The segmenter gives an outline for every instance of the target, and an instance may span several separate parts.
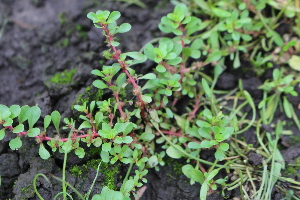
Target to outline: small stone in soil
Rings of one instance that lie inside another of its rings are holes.
[[[257,165],[261,165],[262,163],[262,155],[252,152],[248,155],[249,161],[250,163],[256,166]]]

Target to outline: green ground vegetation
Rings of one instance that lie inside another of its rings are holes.
[[[103,187],[106,186],[110,189],[115,190],[117,189],[116,182],[116,178],[117,180],[120,170],[121,164],[119,163],[117,163],[113,165],[106,163],[102,162],[100,168],[99,172],[103,174],[104,176],[103,182],[102,185]],[[73,176],[78,177],[85,179],[87,172],[88,174],[89,167],[93,168],[93,169],[97,170],[97,168],[100,161],[101,163],[101,159],[93,159],[82,165],[76,165],[70,168],[70,172]]]
[[[75,74],[77,70],[78,69],[73,69],[69,70],[65,70],[62,72],[57,73],[53,75],[53,77],[49,80],[49,84],[50,83],[57,85],[66,85],[74,83],[73,81],[72,83],[72,79]]]
[[[300,157],[298,157],[293,161],[295,161],[294,164],[289,164],[285,170],[284,171],[284,175],[289,176],[295,177],[297,178],[299,177],[298,170],[299,172],[300,162]]]
[[[184,164],[177,160],[175,160],[169,157],[166,157],[164,160],[167,166],[169,166],[173,168],[173,170],[176,175],[183,175],[182,168],[185,164]]]
[[[98,99],[96,100],[101,100],[103,95],[103,90],[99,90],[95,88],[93,87],[95,86],[88,86],[82,94],[78,95],[78,96],[75,101],[73,105],[83,105],[84,103],[88,104],[92,101]]]
[[[284,116],[292,120],[300,128],[296,107],[292,103],[290,97],[298,95],[299,79],[300,24],[296,21],[291,29],[283,32],[290,35],[292,28],[296,32],[289,38],[282,37],[282,33],[276,30],[282,23],[282,17],[289,26],[295,17],[300,16],[288,3],[282,7],[273,1],[256,1],[229,0],[225,1],[179,0],[173,2],[176,6],[172,12],[163,17],[158,25],[165,37],[152,40],[139,51],[123,53],[120,47],[121,39],[117,34],[127,32],[132,28],[129,23],[117,24],[122,14],[118,11],[99,10],[95,12],[90,12],[87,16],[105,37],[108,48],[102,55],[113,62],[104,62],[101,68],[92,71],[98,78],[77,97],[73,106],[77,119],[64,118],[64,128],[70,130],[69,138],[60,138],[60,129],[61,115],[57,110],[44,117],[44,132],[39,126],[34,126],[41,116],[41,109],[37,106],[0,106],[0,140],[4,138],[8,129],[17,136],[8,143],[12,151],[22,147],[22,136],[33,137],[39,144],[39,155],[44,159],[50,158],[52,154],[44,145],[46,141],[53,151],[58,149],[65,155],[61,178],[55,177],[62,182],[62,191],[63,199],[67,199],[67,187],[72,187],[66,183],[66,169],[76,177],[87,180],[87,173],[91,174],[91,169],[99,170],[104,177],[102,193],[94,195],[93,199],[107,200],[108,195],[118,200],[129,200],[132,195],[138,198],[137,188],[141,188],[148,181],[145,177],[150,167],[159,170],[159,166],[165,166],[164,157],[170,157],[166,162],[172,169],[167,172],[168,176],[184,174],[192,184],[201,183],[199,199],[204,200],[213,192],[238,190],[244,199],[273,199],[275,187],[286,194],[288,189],[280,188],[280,182],[291,182],[291,188],[299,190],[299,182],[282,176],[283,174],[296,176],[297,170],[300,164],[300,158],[296,159],[294,164],[287,165],[281,151],[281,137],[287,133],[292,134],[279,116]],[[260,102],[255,101],[253,91],[248,89],[242,79],[233,81],[239,85],[229,91],[216,89],[218,78],[225,72],[248,73],[265,81],[259,88],[263,94]],[[70,88],[76,69],[57,73],[48,82]],[[73,150],[80,159],[87,155],[100,155],[101,159],[93,159],[84,164],[73,166],[67,166],[67,154]],[[71,30],[84,31],[82,27],[67,23],[65,17],[60,15],[60,22],[64,26],[64,35],[61,39],[62,48],[68,46]],[[137,74],[132,65],[141,65],[147,60],[152,60],[154,64],[151,72],[144,74]],[[250,151],[260,154],[262,166],[253,166],[246,160]],[[45,137],[47,127],[52,123],[55,127],[57,134],[55,138]],[[220,169],[237,176],[229,180],[227,176],[218,178]],[[242,137],[252,133],[257,142],[251,145]],[[118,174],[125,173],[120,163],[128,169],[120,188],[115,185],[122,179]],[[83,143],[98,148],[85,153],[86,149],[79,146]],[[273,67],[272,75],[266,80],[261,75]],[[215,152],[209,159],[204,159],[203,153],[207,150]],[[83,53],[83,56],[93,58],[94,52]],[[78,190],[76,193],[80,199],[85,200]],[[251,67],[245,66],[244,61],[250,62]],[[20,124],[14,126],[17,117]],[[140,1],[130,1],[135,4]]]

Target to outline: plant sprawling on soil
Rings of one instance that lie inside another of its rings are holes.
[[[80,2],[35,0],[1,2],[0,55],[0,98],[0,199],[76,199],[89,200],[172,199],[300,199],[300,170],[299,166],[300,108],[300,4],[299,0],[282,2],[273,0],[225,0],[221,1],[177,0],[153,2],[149,0],[108,0],[103,2],[90,0]]]

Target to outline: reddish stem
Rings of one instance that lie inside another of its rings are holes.
[[[97,133],[97,131],[94,122],[93,124],[94,121],[92,115],[90,113],[86,113],[87,118],[90,119],[90,123],[92,126],[92,131],[93,135],[95,133]]]
[[[89,136],[91,136],[93,138],[99,137],[100,136],[97,132],[93,132],[92,135],[91,134],[87,134],[76,136],[71,137],[70,139],[72,140],[76,140],[78,138],[85,138]],[[53,138],[45,136],[43,133],[41,133],[37,136],[34,137],[38,139],[38,140],[42,142],[43,141],[51,141]],[[23,131],[25,132],[21,132],[17,133],[19,137],[20,136],[26,136],[28,135],[27,132]],[[70,138],[60,138],[59,141],[63,141],[64,142],[68,140]]]
[[[124,103],[120,101],[119,97],[119,93],[117,92],[113,92],[113,94],[116,99],[118,105],[118,109],[120,113],[122,118],[125,120],[126,120],[127,116],[125,112],[124,112],[122,108],[123,104]],[[113,85],[110,81],[109,85],[112,86],[116,86],[114,85]]]
[[[123,119],[126,121],[127,116],[125,112],[123,111],[122,107],[123,103],[119,100],[119,93],[117,92],[115,93],[114,94],[114,95],[116,99],[118,105],[118,109]]]
[[[198,162],[198,165],[200,169],[202,172],[203,173],[207,172],[205,168],[204,168],[200,162]]]
[[[196,112],[198,111],[201,100],[201,95],[199,95],[195,100],[195,106],[194,104],[193,110],[190,114],[189,112],[189,116],[188,120],[191,121],[194,117],[195,119]]]
[[[92,125],[92,134],[89,134],[77,135],[78,132],[84,133],[84,131],[79,131],[71,126],[70,124],[69,128],[73,131],[73,134],[71,138],[69,139],[74,140],[75,140],[78,138],[85,138],[89,136],[91,136],[91,138],[99,137],[100,136],[97,132],[97,129],[96,129],[92,115],[90,113],[86,112],[86,116],[89,120],[91,125]],[[38,142],[49,141],[50,141],[54,138],[48,137],[47,137],[45,132],[41,132],[39,135],[35,136]],[[28,132],[25,131],[21,131],[23,132],[15,133],[19,136],[28,136]],[[12,126],[4,126],[5,129],[10,129],[8,130],[13,131],[14,127]],[[61,138],[57,140],[60,141],[66,142],[69,138]],[[4,124],[5,122],[3,119],[0,123],[0,124]]]
[[[113,51],[114,52],[112,56],[120,65],[123,71],[126,75],[128,78],[128,82],[132,84],[134,88],[133,93],[133,94],[137,96],[138,100],[138,102],[136,103],[141,109],[141,115],[144,120],[146,119],[147,113],[145,110],[146,106],[146,104],[142,99],[142,94],[140,88],[136,83],[135,79],[132,77],[127,69],[128,65],[122,60],[120,60],[120,57],[121,51],[117,49],[113,46],[111,44],[113,41],[113,36],[110,32],[107,27],[107,24],[103,24],[103,22],[101,25],[106,35],[108,44]]]
[[[179,83],[182,84],[182,81],[186,70],[184,69],[186,69],[185,64],[186,63],[182,62],[180,64],[180,71],[179,69],[180,78]],[[175,97],[172,103],[172,106],[175,106],[179,98],[177,97],[179,97],[181,93],[180,91],[176,91],[174,94]],[[184,40],[183,41],[184,36],[182,35],[180,36],[181,40],[182,49],[184,49],[185,45]],[[183,29],[182,24],[180,24],[178,28],[180,31],[184,32],[184,27]],[[184,57],[182,53],[181,56],[182,60],[184,60]]]

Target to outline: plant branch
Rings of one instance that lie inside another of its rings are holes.
[[[135,104],[141,108],[141,115],[144,120],[146,120],[147,112],[145,111],[147,103],[143,101],[142,97],[142,93],[140,88],[137,84],[135,79],[131,76],[128,70],[127,71],[128,65],[124,62],[126,61],[121,60],[120,57],[121,51],[116,48],[116,47],[111,45],[112,42],[114,41],[113,36],[110,32],[107,26],[107,24],[101,23],[101,26],[105,33],[105,35],[107,39],[108,44],[114,53],[113,52],[112,58],[114,58],[120,65],[123,71],[126,75],[128,79],[127,81],[132,84],[134,88],[133,90],[133,94],[137,96],[138,100],[139,101]]]

